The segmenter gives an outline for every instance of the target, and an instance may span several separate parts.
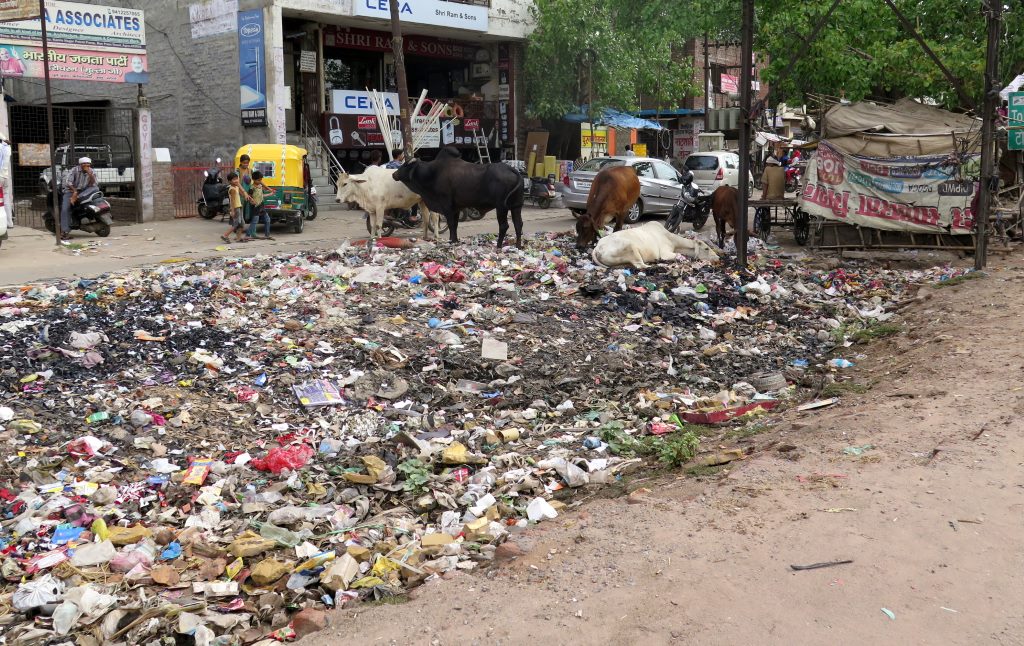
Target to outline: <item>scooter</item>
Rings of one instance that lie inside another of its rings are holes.
[[[398,227],[413,229],[422,225],[422,218],[418,212],[418,208],[415,206],[410,209],[390,209],[386,212],[381,226],[383,235],[387,236],[391,236]],[[364,217],[368,233],[372,231],[368,214],[364,213]]]
[[[216,166],[204,171],[204,181],[202,187],[202,194],[197,201],[197,208],[199,216],[206,220],[213,219],[219,215],[223,218],[229,214],[229,207],[228,186],[223,181],[220,168]],[[219,166],[221,159],[217,158],[216,162]]]
[[[682,187],[680,196],[673,208],[666,222],[666,229],[673,233],[677,233],[681,222],[691,223],[694,231],[700,230],[708,220],[711,204],[711,195],[703,190],[693,182]]]
[[[524,176],[524,188],[526,199],[530,201],[537,206],[544,209],[549,208],[557,196],[554,179],[542,177],[532,177],[528,178]]]
[[[106,237],[110,234],[113,221],[110,215],[111,206],[98,189],[90,192],[79,193],[79,199],[71,205],[70,216],[70,229],[94,233],[100,237]],[[52,196],[48,198],[48,208],[44,216],[44,223],[48,231],[55,233],[60,210],[54,216],[54,206]],[[61,194],[57,198],[62,199]]]
[[[800,186],[800,182],[803,172],[803,163],[797,162],[786,168],[785,175],[785,192],[794,192],[798,190]]]

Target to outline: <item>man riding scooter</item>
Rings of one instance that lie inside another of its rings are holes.
[[[81,157],[77,166],[71,169],[66,176],[63,183],[63,191],[60,216],[61,238],[65,240],[70,239],[71,221],[71,206],[77,203],[79,199],[98,190],[95,176],[92,171],[92,160],[88,157]]]

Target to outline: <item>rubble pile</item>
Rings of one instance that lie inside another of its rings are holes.
[[[0,289],[0,444],[5,458],[0,490],[3,605],[0,627],[7,644],[251,644],[290,640],[323,626],[323,609],[397,595],[445,571],[473,569],[490,560],[509,531],[558,516],[558,490],[611,482],[643,462],[623,447],[624,439],[686,431],[679,413],[776,400],[802,372],[835,370],[827,361],[851,321],[883,321],[909,285],[950,277],[949,270],[903,272],[857,267],[820,271],[762,256],[756,273],[740,274],[720,265],[682,260],[640,272],[599,268],[575,252],[570,238],[548,235],[533,238],[527,250],[496,253],[489,241],[398,250],[344,247],[333,253],[168,264],[85,280]]]

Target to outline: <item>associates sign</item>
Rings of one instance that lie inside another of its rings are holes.
[[[443,0],[399,0],[399,18],[403,22],[439,26],[457,29],[486,32],[488,28],[488,7],[469,5]],[[389,0],[354,0],[354,14],[357,16],[390,20],[390,11]]]
[[[147,83],[149,79],[146,45],[144,11],[140,10],[50,0],[45,5],[45,18],[50,49],[49,65],[51,78],[59,80],[88,80],[121,83]],[[35,19],[0,23],[0,76],[42,78],[44,74],[40,20]]]

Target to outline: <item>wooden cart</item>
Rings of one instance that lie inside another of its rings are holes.
[[[754,231],[762,240],[767,241],[772,229],[776,227],[793,227],[795,241],[801,246],[807,243],[810,230],[810,216],[799,208],[797,200],[786,198],[784,199],[760,200],[749,200],[748,205],[755,209],[754,222]]]

